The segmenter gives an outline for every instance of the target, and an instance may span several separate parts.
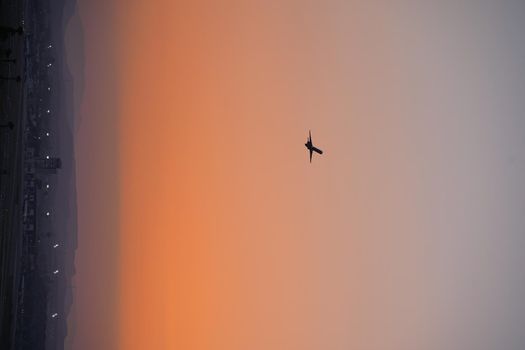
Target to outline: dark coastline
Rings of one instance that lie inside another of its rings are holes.
[[[1,187],[2,198],[1,237],[1,303],[0,316],[1,326],[0,343],[3,349],[63,349],[67,330],[67,317],[73,301],[72,277],[75,273],[74,258],[77,245],[77,221],[74,137],[75,129],[73,78],[67,67],[64,40],[66,26],[75,6],[75,1],[57,1],[45,0],[13,2],[2,0],[0,4],[0,26],[23,27],[23,34],[10,35],[6,40],[0,42],[0,50],[12,50],[11,57],[17,63],[0,66],[2,74],[22,77],[19,81],[4,81],[0,87],[0,100],[1,106],[0,123],[13,122],[14,128],[2,130],[0,145],[3,153]]]

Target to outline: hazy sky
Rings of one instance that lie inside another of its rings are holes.
[[[117,87],[115,42],[117,41],[111,30],[114,14],[111,1],[99,0],[83,0],[79,2],[79,16],[73,17],[69,24],[66,40],[71,51],[69,59],[73,59],[78,52],[70,48],[78,46],[79,27],[83,25],[85,63],[83,79],[85,84],[82,102],[76,116],[77,124],[76,149],[78,211],[78,248],[76,254],[76,275],[73,281],[75,297],[72,311],[68,319],[69,328],[66,348],[75,350],[118,349],[118,308],[118,276],[119,248],[118,215],[119,189]],[[75,88],[80,90],[77,67],[73,62],[68,62],[75,75]]]
[[[80,8],[86,35],[86,87],[78,139],[79,207],[79,242],[74,349],[353,349],[524,349],[525,296],[525,215],[525,98],[525,5],[520,1],[354,1],[182,1],[162,0],[83,1]],[[326,152],[309,163],[304,144],[309,128],[315,143]]]

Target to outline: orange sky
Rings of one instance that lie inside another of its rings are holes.
[[[93,243],[86,233],[88,218],[102,215],[96,198],[89,197],[93,183],[80,179],[78,285],[95,281],[96,299],[77,291],[81,345],[102,334],[109,339],[95,343],[101,349],[169,349],[371,349],[479,349],[481,344],[495,344],[518,331],[505,326],[524,316],[511,311],[504,296],[524,286],[515,281],[518,273],[512,262],[521,257],[513,246],[521,218],[507,213],[520,201],[502,183],[517,184],[519,171],[504,160],[511,154],[521,162],[519,131],[524,129],[511,109],[501,111],[502,100],[518,107],[518,68],[503,70],[491,56],[493,46],[508,54],[507,67],[519,67],[502,38],[511,30],[503,25],[504,13],[479,6],[470,12],[456,3],[412,6],[405,2],[273,1],[116,1],[113,21],[105,22],[114,40],[114,88],[109,95],[88,86],[105,73],[96,69],[100,47],[87,60],[84,114],[112,105],[117,127],[118,181],[116,266],[116,312],[105,311],[117,332],[86,330],[97,321],[95,314],[115,301],[102,302],[101,280],[94,277]],[[96,123],[85,118],[80,144],[79,170],[90,168],[89,141],[94,139]],[[99,17],[85,10],[87,41],[98,45]],[[314,142],[326,152],[310,164],[303,144],[310,128]],[[500,241],[501,227],[506,227],[507,241]],[[100,230],[98,240],[111,240]],[[493,127],[505,119],[505,129]],[[111,183],[101,175],[99,183]]]
[[[136,3],[123,18],[120,55],[127,57],[120,70],[121,140],[121,169],[127,174],[121,180],[121,238],[120,343],[122,349],[247,349],[303,349],[317,346],[310,335],[319,331],[323,313],[341,313],[345,310],[322,310],[322,278],[338,284],[334,277],[324,276],[323,259],[328,252],[316,250],[316,243],[325,232],[316,217],[316,205],[326,205],[321,198],[309,197],[309,190],[316,180],[328,181],[320,173],[321,158],[309,164],[302,142],[310,126],[323,145],[322,106],[307,112],[304,94],[313,97],[319,92],[328,94],[330,89],[311,86],[325,83],[325,73],[317,67],[323,39],[315,37],[315,25],[328,25],[328,18],[313,18],[313,9],[304,9],[305,19],[313,22],[305,26],[297,22],[294,6],[279,5],[279,12],[266,5],[250,6],[207,3],[192,6],[166,1],[152,4]],[[331,96],[320,96],[315,103],[329,104]],[[341,330],[326,328],[329,337]],[[306,28],[314,37],[302,39]]]
[[[386,211],[383,219],[407,225],[404,218],[403,190],[379,183],[373,193],[381,193],[381,203],[363,203],[368,191],[359,185],[384,165],[366,163],[387,140],[373,129],[361,135],[348,129],[351,120],[358,129],[360,109],[371,102],[369,96],[359,96],[358,88],[378,80],[363,78],[358,85],[351,78],[361,78],[364,61],[366,70],[382,69],[372,61],[382,51],[352,34],[347,17],[336,18],[341,4],[300,6],[296,3],[224,3],[206,2],[191,6],[169,1],[151,3],[136,3],[121,16],[120,57],[126,57],[119,70],[121,158],[121,226],[120,343],[122,349],[162,348],[167,349],[318,349],[329,340],[339,348],[352,344],[365,342],[373,328],[366,325],[380,318],[375,313],[390,302],[367,294],[375,284],[374,266],[366,266],[369,258],[361,256],[363,247],[375,245],[375,238],[362,239],[359,229],[371,232],[385,228],[384,223],[374,223],[367,206],[386,206],[395,199],[397,208],[391,219]],[[303,143],[309,128],[313,129],[314,142],[327,149],[325,155],[309,165]],[[384,139],[369,140],[368,159],[350,148],[363,146],[365,134]],[[373,37],[382,32],[381,15],[364,6],[379,25],[367,33]],[[344,42],[351,39],[366,52],[352,57]],[[383,99],[386,105],[404,97],[401,91]],[[385,111],[381,106],[369,108],[369,115],[378,117]],[[388,181],[404,185],[394,169]],[[396,72],[383,68],[383,78],[395,79]],[[353,15],[350,19],[362,26],[366,16]],[[346,167],[336,169],[336,161],[349,160]],[[355,317],[365,309],[369,320]],[[352,165],[366,169],[356,172]]]

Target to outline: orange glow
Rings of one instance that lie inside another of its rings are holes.
[[[365,299],[364,290],[377,283],[365,268],[361,249],[372,244],[360,237],[361,230],[378,228],[365,205],[360,210],[353,201],[364,201],[368,193],[360,186],[369,174],[354,175],[351,167],[324,176],[319,165],[334,170],[334,158],[341,157],[359,135],[338,135],[345,129],[346,115],[351,112],[346,97],[351,91],[345,76],[348,63],[338,61],[334,48],[338,38],[330,27],[335,8],[299,7],[292,3],[280,4],[234,2],[189,4],[167,1],[123,3],[119,21],[119,57],[125,57],[119,70],[120,168],[122,172],[120,209],[121,235],[119,337],[121,349],[320,349],[328,338],[344,343],[354,333],[354,345],[368,336],[363,325],[377,318],[361,320],[352,316]],[[303,143],[309,128],[314,130],[313,137],[329,150],[310,165]],[[339,115],[338,126],[322,122],[324,113]],[[350,138],[350,143],[330,147],[329,128],[333,140]],[[353,163],[374,167],[353,150]],[[340,195],[341,188],[348,193],[344,200]],[[316,28],[327,31],[322,36]]]
[[[72,349],[173,350],[307,350],[332,349],[388,350],[522,348],[523,300],[523,179],[525,175],[523,137],[523,12],[518,4],[473,1],[460,2],[245,0],[79,0],[79,10],[85,30],[85,91],[78,118],[76,139],[79,241],[76,262],[74,313],[69,314],[68,343]],[[314,143],[325,151],[310,164],[304,144],[310,128]]]

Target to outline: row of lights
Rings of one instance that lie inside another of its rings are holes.
[[[57,317],[58,317],[58,313],[54,312],[51,316],[53,319]],[[54,249],[58,248],[60,245],[57,243],[56,242],[53,246]],[[59,270],[57,269],[52,273],[56,276],[59,272]],[[50,185],[48,184],[46,184],[46,189],[50,189]],[[47,131],[45,135],[48,137],[50,136],[50,133],[48,132]],[[52,112],[49,109],[46,111],[48,115],[49,114]],[[50,211],[46,212],[46,216],[50,216]],[[52,47],[51,43],[47,48],[49,49],[53,48]],[[48,66],[46,67],[50,67],[53,65],[50,63],[46,65]],[[50,91],[51,91],[51,87],[48,87],[47,90]],[[50,157],[46,155],[46,159],[50,159]]]
[[[56,318],[58,316],[58,312],[57,314],[56,312],[51,315],[51,318]],[[60,272],[59,271],[57,268],[54,272],[53,270],[53,274],[56,275]],[[55,248],[59,247],[59,244],[57,243],[56,242],[53,246],[53,248]]]
[[[53,313],[50,318],[54,318],[58,317],[58,313]],[[58,248],[60,245],[57,243],[56,242],[53,246],[54,249]],[[59,272],[59,270],[57,269],[52,273],[56,276]],[[46,189],[47,189],[51,188],[49,184],[46,184]],[[46,47],[49,49],[53,48],[52,47],[52,45],[51,44]],[[52,63],[48,63],[47,66],[48,68],[52,66]],[[50,136],[50,133],[48,132],[47,131],[45,135],[48,137]],[[46,212],[46,216],[50,216],[50,211]],[[46,112],[48,114],[52,113],[51,112],[49,108]],[[47,90],[50,91],[51,91],[51,87],[48,87]],[[46,155],[46,159],[50,159],[50,157]]]
[[[55,318],[58,317],[58,313],[54,312],[56,313],[51,314],[51,318]],[[55,243],[53,246],[54,249],[58,248],[60,246],[59,243]],[[59,271],[57,268],[54,272],[53,270],[53,274],[56,275],[60,272]],[[49,44],[46,48],[51,49],[53,45]],[[45,113],[50,114],[52,110],[48,109]],[[46,213],[46,216],[50,217],[50,213],[48,210]],[[47,67],[51,67],[53,63],[49,63],[48,62]],[[51,185],[47,184],[46,184],[46,189],[49,189]],[[48,132],[47,131],[45,135],[48,137],[50,136],[50,133]],[[51,87],[48,87],[47,90],[50,91],[51,91]],[[50,157],[46,155],[46,159],[50,159]]]
[[[57,314],[56,312],[52,314],[51,317],[51,318],[55,319],[54,318],[58,317],[58,312]],[[54,250],[55,249],[60,246],[59,245],[58,242],[57,244],[56,242],[53,246]],[[60,272],[59,271],[57,268],[54,272],[53,270],[53,274],[56,275]],[[49,186],[48,184],[47,186]]]

